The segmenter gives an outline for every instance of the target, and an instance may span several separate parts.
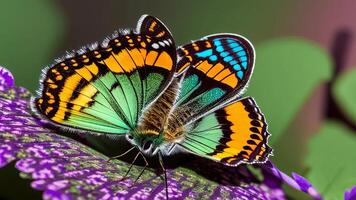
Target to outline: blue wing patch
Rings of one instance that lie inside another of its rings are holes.
[[[209,36],[179,48],[178,53],[182,58],[178,64],[178,73],[182,73],[188,66],[193,67],[198,69],[209,76],[233,88],[238,87],[243,87],[248,80],[252,71],[254,63],[254,50],[250,42],[241,36],[230,34],[221,34],[219,35],[215,35]]]
[[[205,37],[201,39],[180,47],[177,51],[180,57],[177,68],[179,74],[185,74],[184,79],[181,86],[182,90],[177,101],[177,105],[194,108],[193,118],[225,102],[229,99],[240,93],[250,78],[254,65],[254,50],[250,42],[240,36],[232,34],[220,34]]]

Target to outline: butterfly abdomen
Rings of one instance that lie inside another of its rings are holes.
[[[151,107],[144,111],[143,116],[139,125],[137,129],[139,133],[143,133],[147,131],[147,130],[154,131],[160,133],[164,132],[166,128],[169,117],[170,114],[178,93],[179,88],[179,84],[177,80],[173,80],[171,84],[169,86],[154,103]]]

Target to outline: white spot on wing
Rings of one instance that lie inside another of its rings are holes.
[[[159,45],[157,43],[153,43],[152,46],[152,48],[157,49],[159,48]]]
[[[170,42],[167,40],[162,41],[168,46],[170,45]]]

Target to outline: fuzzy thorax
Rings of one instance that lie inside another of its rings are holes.
[[[176,78],[155,102],[154,104],[144,111],[143,116],[137,128],[133,133],[134,140],[134,144],[140,148],[140,150],[145,151],[145,149],[150,149],[150,145],[153,147],[152,152],[156,149],[160,149],[164,146],[169,146],[176,141],[181,139],[184,133],[184,123],[189,115],[188,110],[183,107],[178,108],[174,108],[174,104],[177,98],[179,89],[179,82]]]

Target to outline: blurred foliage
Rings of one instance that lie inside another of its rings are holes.
[[[252,78],[250,82],[250,86],[247,91],[247,95],[253,96],[264,113],[269,124],[268,130],[272,135],[269,142],[273,145],[290,124],[313,90],[321,83],[329,79],[331,75],[332,65],[327,53],[313,43],[297,38],[285,38],[283,39],[277,39],[261,44],[256,47],[256,66]]]
[[[0,61],[1,65],[9,68],[16,78],[16,84],[27,87],[33,91],[38,85],[38,75],[42,68],[53,62],[52,56],[56,49],[56,45],[62,34],[64,29],[63,18],[57,8],[52,1],[44,0],[37,0],[25,1],[16,0],[12,1],[0,1],[0,22],[1,26],[0,35],[0,42],[1,46],[0,57]]]
[[[351,71],[343,74],[338,77],[333,88],[333,93],[335,98],[338,103],[338,105],[342,108],[344,113],[347,114],[350,119],[356,124],[356,69]]]
[[[288,0],[262,1],[257,1],[225,0],[225,2],[209,0],[197,0],[193,2],[188,0],[174,1],[153,1],[139,0],[133,1],[128,0],[124,1],[116,1],[114,8],[120,8],[125,7],[124,13],[117,12],[118,19],[126,17],[129,25],[135,24],[138,17],[143,14],[150,14],[155,16],[162,20],[170,29],[178,44],[183,44],[209,34],[225,32],[238,33],[243,35],[250,39],[253,43],[269,38],[283,35],[285,29],[291,29],[298,20],[298,1]]]
[[[355,171],[356,161],[356,141],[355,132],[353,132],[340,123],[330,121],[326,121],[317,135],[315,135],[309,143],[309,148],[310,152],[307,157],[305,162],[309,168],[309,171],[307,177],[313,184],[319,192],[321,192],[325,199],[335,200],[342,199],[345,190],[356,184],[356,175]]]
[[[22,85],[33,91],[38,87],[38,80],[40,69],[53,63],[53,59],[63,55],[66,50],[77,49],[86,44],[96,41],[101,41],[116,29],[128,27],[135,27],[138,18],[143,14],[151,14],[162,20],[171,29],[178,46],[206,35],[222,32],[240,33],[250,39],[254,44],[267,39],[284,35],[286,31],[295,26],[299,19],[297,14],[299,2],[291,0],[278,0],[271,2],[254,2],[227,0],[223,3],[211,0],[205,1],[170,1],[157,0],[153,1],[137,0],[138,1],[123,0],[88,1],[82,0],[73,1],[33,0],[28,1],[14,0],[14,1],[0,1],[0,20],[2,27],[0,31],[0,63],[10,69],[17,78],[17,85]]]

